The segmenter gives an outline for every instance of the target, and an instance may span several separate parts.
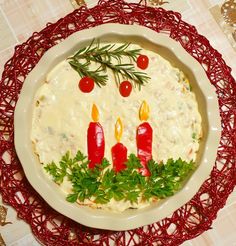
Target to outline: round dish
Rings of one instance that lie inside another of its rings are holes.
[[[217,99],[214,92],[214,88],[209,82],[204,71],[198,63],[176,42],[162,34],[158,34],[146,28],[138,26],[129,26],[117,24],[107,24],[101,26],[75,33],[58,45],[49,50],[42,58],[38,64],[32,71],[27,78],[22,89],[21,94],[16,107],[15,116],[15,144],[17,153],[29,181],[34,188],[48,203],[48,204],[61,213],[78,222],[87,226],[104,229],[117,230],[126,230],[135,228],[152,223],[166,217],[188,201],[197,191],[201,185],[208,176],[215,162],[215,158],[220,136],[220,119],[217,107]],[[129,41],[139,44],[148,49],[152,50],[158,47],[158,52],[175,66],[183,70],[190,80],[198,100],[199,108],[203,121],[203,130],[204,140],[202,141],[197,161],[199,166],[180,192],[167,199],[163,200],[156,205],[140,210],[129,210],[119,214],[115,214],[110,212],[88,208],[66,202],[63,195],[59,190],[55,184],[44,176],[42,169],[33,151],[30,139],[30,130],[32,115],[33,104],[32,104],[35,92],[44,81],[47,73],[60,61],[64,59],[81,47],[89,44],[94,37],[108,41]]]

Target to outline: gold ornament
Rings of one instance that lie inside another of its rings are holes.
[[[149,4],[153,6],[160,6],[164,4],[169,3],[168,1],[160,0],[142,0],[141,3],[146,4],[144,5]]]
[[[225,22],[231,26],[236,27],[236,0],[230,0],[226,1],[222,6],[221,9],[221,14],[223,15]]]
[[[0,246],[6,246],[6,245],[0,233]]]
[[[149,3],[154,6],[160,6],[166,3],[170,3],[168,1],[160,0],[149,0]]]
[[[86,4],[84,0],[70,0],[70,1],[72,5],[75,9],[81,7],[81,6],[85,6]]]
[[[7,208],[3,206],[0,206],[0,226],[3,226],[7,224],[11,224],[11,222],[6,222],[7,210]]]

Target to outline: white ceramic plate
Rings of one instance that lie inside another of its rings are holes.
[[[147,28],[134,25],[106,24],[97,27],[77,32],[59,44],[47,51],[33,70],[29,74],[24,83],[15,111],[15,146],[17,154],[22,164],[26,176],[33,187],[45,200],[49,205],[62,214],[84,225],[101,229],[118,230],[127,230],[153,223],[166,217],[172,213],[191,199],[209,175],[215,162],[221,131],[217,97],[216,98],[215,89],[209,82],[203,69],[198,62],[185,51],[180,44],[163,34],[159,34]],[[141,45],[144,49],[158,50],[158,53],[177,67],[184,72],[189,79],[197,98],[203,122],[203,138],[197,160],[198,168],[189,179],[181,190],[173,196],[163,200],[156,204],[140,210],[131,209],[121,213],[115,213],[69,203],[65,200],[65,196],[55,183],[46,177],[36,155],[35,156],[30,138],[34,97],[37,90],[44,82],[47,74],[55,65],[69,56],[82,47],[89,45],[93,38],[98,38],[102,41],[121,42],[125,42],[129,41]]]

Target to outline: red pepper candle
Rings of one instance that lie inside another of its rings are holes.
[[[126,168],[125,162],[126,164],[127,160],[127,149],[120,141],[123,131],[123,125],[119,117],[118,119],[115,126],[115,135],[117,142],[118,143],[114,145],[111,150],[112,155],[113,167],[116,172],[118,172]]]
[[[149,107],[145,100],[143,102],[140,108],[139,115],[140,120],[146,122],[144,122],[138,126],[136,134],[137,151],[137,155],[140,160],[142,166],[143,166],[140,170],[141,174],[144,176],[150,176],[150,173],[147,167],[147,165],[148,161],[152,159],[152,140],[153,132],[152,128],[148,122],[147,122],[149,115]]]
[[[91,117],[92,115],[93,122],[90,122],[87,132],[87,145],[89,164],[89,168],[94,168],[95,165],[101,163],[104,156],[105,147],[104,134],[103,129],[101,125],[98,121],[99,121],[99,113],[97,108],[95,104],[93,104]]]

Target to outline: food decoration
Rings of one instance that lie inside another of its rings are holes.
[[[87,93],[91,92],[93,90],[94,86],[94,80],[91,78],[86,76],[82,78],[79,82],[79,87],[82,92]]]
[[[149,58],[145,55],[139,55],[137,59],[137,65],[139,68],[144,70],[147,69],[149,62]]]
[[[196,99],[189,82],[184,73],[154,51],[147,50],[136,44],[110,43],[101,43],[93,41],[88,47],[83,48],[73,55],[60,63],[46,76],[46,82],[38,89],[35,100],[35,107],[33,116],[31,137],[35,151],[47,173],[59,185],[59,189],[65,193],[69,202],[77,202],[82,205],[119,212],[130,208],[139,209],[146,207],[164,198],[172,195],[181,188],[183,182],[195,167],[196,156],[199,149],[199,140],[202,136],[201,117]],[[83,94],[77,91],[79,74],[79,88]],[[145,69],[147,74],[139,71]]]
[[[148,82],[149,78],[146,73],[142,72],[136,71],[133,63],[135,62],[141,50],[139,49],[129,49],[130,44],[128,43],[122,44],[118,46],[114,44],[106,44],[101,46],[98,39],[96,43],[94,39],[89,46],[81,49],[77,51],[74,55],[68,58],[69,63],[74,70],[82,77],[87,76],[94,80],[95,83],[100,87],[105,86],[108,80],[108,76],[104,73],[108,71],[106,69],[111,69],[114,75],[116,84],[119,85],[122,79],[127,79],[132,81],[133,85],[138,87],[139,89]],[[90,66],[94,64],[98,66],[92,70],[91,70]],[[128,59],[128,62],[124,63],[121,62],[123,58]]]
[[[94,168],[95,165],[101,163],[104,156],[105,147],[104,134],[103,129],[101,125],[98,121],[99,121],[99,112],[95,104],[93,104],[92,108],[92,112],[91,117],[92,115],[93,122],[90,122],[87,132],[87,144],[88,154],[89,164],[89,168]]]
[[[149,107],[146,101],[143,101],[141,107],[140,106],[139,116],[140,120],[144,122],[138,126],[137,131],[136,139],[137,143],[137,154],[143,167],[139,170],[144,176],[148,176],[151,174],[150,173],[147,167],[147,163],[152,159],[152,138],[153,132],[152,128],[148,122],[147,122],[149,115]]]
[[[150,160],[147,165],[150,172],[150,177],[145,177],[137,170],[142,166],[139,160],[134,154],[130,154],[126,163],[126,169],[116,172],[111,168],[111,164],[107,159],[103,159],[100,165],[95,165],[93,169],[88,168],[89,159],[80,151],[72,158],[69,151],[62,158],[58,164],[54,162],[47,164],[44,168],[52,177],[55,182],[60,185],[67,178],[72,184],[72,188],[71,192],[66,199],[70,202],[78,202],[84,204],[90,205],[95,208],[99,208],[104,204],[112,203],[114,208],[114,200],[118,202],[122,200],[129,202],[130,206],[137,206],[138,202],[143,201],[143,206],[147,206],[149,201],[156,201],[172,195],[181,188],[182,183],[195,168],[195,163],[191,161],[189,163],[180,159],[176,160],[170,159],[165,163],[157,163],[153,160]]]
[[[120,84],[119,89],[120,93],[123,97],[127,97],[131,94],[132,88],[132,84],[128,81],[124,81]]]
[[[120,142],[122,136],[123,130],[123,126],[122,122],[120,118],[119,117],[115,125],[115,137],[117,141],[117,144],[114,145],[111,150],[112,154],[113,168],[116,172],[118,172],[126,168],[125,162],[126,164],[127,160],[127,148],[121,143]]]

